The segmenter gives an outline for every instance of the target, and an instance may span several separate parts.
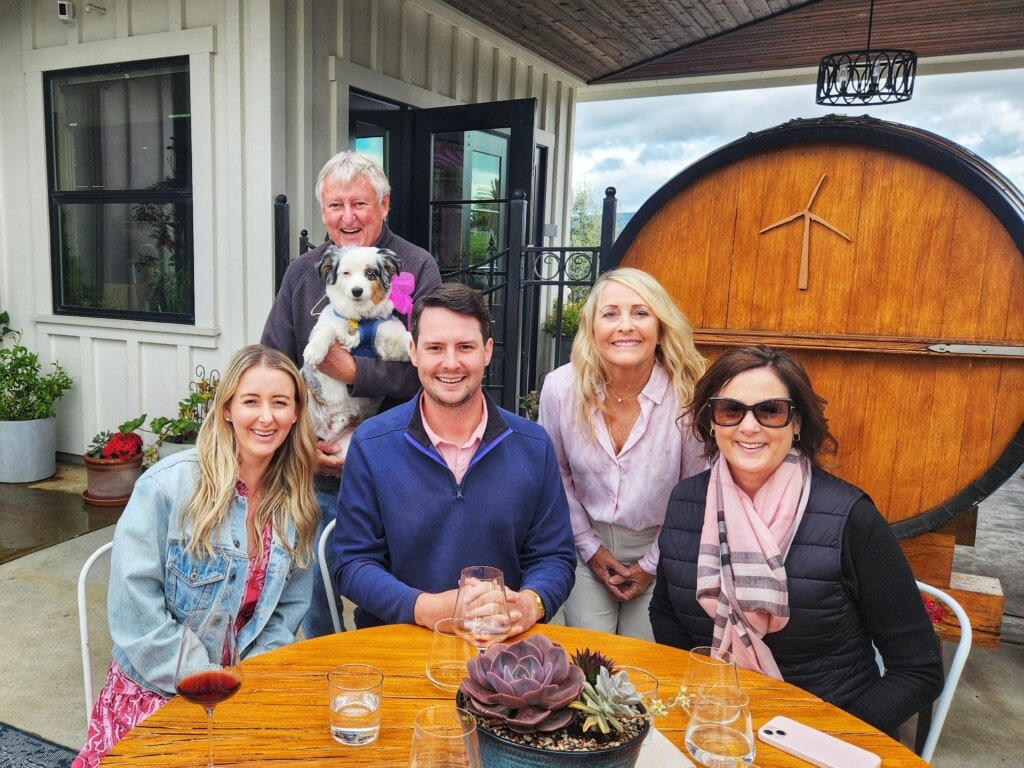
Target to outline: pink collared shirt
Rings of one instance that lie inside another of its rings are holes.
[[[460,446],[445,440],[432,430],[423,411],[422,395],[419,405],[422,422],[426,433],[431,442],[437,449],[454,475],[457,483],[461,483],[470,463],[482,440],[487,421],[487,407],[485,399],[481,397],[482,409],[481,420],[467,442]]]
[[[587,426],[576,422],[575,409],[574,372],[571,363],[550,372],[544,381],[540,398],[539,421],[553,441],[568,501],[575,545],[582,560],[588,561],[603,544],[593,529],[592,521],[620,526],[635,531],[658,528],[663,524],[670,492],[680,480],[707,469],[708,463],[700,456],[703,447],[691,434],[688,421],[678,419],[679,405],[668,375],[661,365],[655,365],[647,384],[638,397],[641,412],[620,452],[615,453],[603,415],[596,408],[592,414],[594,433],[592,437]],[[649,574],[655,574],[660,552],[656,535],[652,545],[639,561],[641,568]]]

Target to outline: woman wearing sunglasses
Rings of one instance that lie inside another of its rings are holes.
[[[724,352],[698,381],[688,413],[712,469],[679,483],[672,492],[660,538],[661,560],[650,612],[656,641],[683,648],[711,645],[731,651],[740,665],[802,687],[893,736],[901,723],[932,702],[942,689],[943,669],[938,642],[907,562],[886,521],[864,492],[821,469],[820,459],[838,448],[823,412],[824,400],[815,393],[805,370],[790,354],[764,346],[735,348]],[[876,646],[887,671],[882,677],[875,656]]]
[[[647,273],[630,267],[605,272],[595,283],[582,310],[570,363],[548,374],[541,391],[539,420],[553,440],[567,497],[578,560],[575,585],[563,608],[566,625],[653,640],[648,608],[659,555],[657,539],[669,494],[677,481],[708,467],[681,414],[707,361],[695,349],[690,324],[662,286]]]

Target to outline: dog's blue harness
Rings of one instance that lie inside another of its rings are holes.
[[[353,356],[366,357],[378,357],[374,346],[377,329],[382,320],[381,318],[363,320],[357,321],[351,318],[346,318],[340,315],[336,310],[332,310],[336,316],[348,322],[351,328],[358,330],[359,336],[359,342],[357,346],[349,351]]]

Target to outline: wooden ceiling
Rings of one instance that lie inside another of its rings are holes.
[[[591,85],[636,82],[704,75],[725,75],[817,66],[823,53],[866,47],[870,0],[445,0],[448,4]],[[1024,0],[875,0],[871,48],[905,48],[917,51],[919,58],[1024,50]]]

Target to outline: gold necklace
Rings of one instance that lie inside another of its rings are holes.
[[[643,391],[644,387],[642,387],[634,393],[620,397],[613,392],[606,383],[606,391],[619,405],[638,396]]]

